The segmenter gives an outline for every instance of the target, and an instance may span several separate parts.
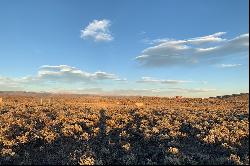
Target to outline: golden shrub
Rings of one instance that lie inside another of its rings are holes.
[[[24,164],[41,163],[46,161],[41,156],[45,157],[47,164],[81,164],[85,165],[102,164],[178,164],[198,164],[202,163],[217,164],[249,164],[248,154],[249,124],[249,114],[248,95],[244,95],[222,99],[210,98],[206,99],[190,98],[182,98],[179,101],[174,98],[146,97],[130,97],[86,96],[64,95],[44,96],[42,105],[40,100],[41,96],[28,96],[9,95],[3,96],[4,100],[4,106],[0,108],[0,164],[15,162],[15,164]],[[225,154],[231,154],[229,157]]]

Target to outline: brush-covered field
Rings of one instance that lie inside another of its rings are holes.
[[[7,164],[84,164],[96,164],[100,165],[105,164],[141,164],[145,165],[164,164],[203,164],[207,165],[214,164],[249,164],[249,95],[233,96],[224,99],[214,98],[183,98],[179,99],[171,98],[143,97],[110,97],[67,95],[1,95],[2,101],[0,104],[0,165]]]

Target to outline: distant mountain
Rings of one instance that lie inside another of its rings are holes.
[[[22,96],[23,95],[28,96],[26,95],[30,96],[31,94],[31,96],[34,95],[48,95],[52,93],[44,92],[34,92],[20,91],[0,91],[0,95],[21,95]]]

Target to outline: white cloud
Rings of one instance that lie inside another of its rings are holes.
[[[190,65],[203,63],[210,62],[214,59],[222,59],[227,56],[236,54],[241,53],[248,53],[249,43],[249,34],[244,34],[229,40],[219,37],[226,33],[224,32],[219,32],[214,34],[202,37],[198,37],[189,39],[182,40],[166,39],[158,39],[152,42],[152,44],[156,44],[155,46],[149,47],[142,51],[141,55],[140,55],[135,58],[142,64],[146,66],[150,66],[154,67],[159,66],[182,65]]]
[[[118,89],[114,90],[107,92],[102,93],[105,95],[115,95],[115,96],[117,95],[132,96],[142,95],[145,96],[157,95],[160,91],[159,89]]]
[[[197,37],[184,40],[178,40],[166,38],[160,39],[151,40],[147,39],[147,38],[143,40],[145,43],[152,44],[158,44],[167,42],[171,43],[175,44],[173,43],[180,44],[189,44],[198,45],[205,44],[213,42],[222,42],[227,40],[220,37],[221,36],[225,34],[227,33],[225,32],[218,32],[216,33],[215,33],[211,35],[201,37]]]
[[[181,80],[163,80],[155,79],[151,77],[142,77],[141,80],[136,81],[139,83],[157,83],[168,84],[172,84],[187,83],[191,82],[193,81]]]
[[[95,79],[102,80],[106,79],[110,79],[114,80],[117,79],[117,76],[113,75],[115,74],[110,74],[105,72],[99,71],[96,72],[90,75]]]
[[[115,79],[114,80],[114,81],[123,82],[127,82],[129,81],[125,78],[117,78]]]
[[[216,32],[218,33],[214,33],[214,34],[202,37],[190,38],[192,39],[187,40],[190,44],[194,44],[198,45],[207,43],[216,42],[220,42],[225,41],[227,40],[220,37],[221,36],[225,34],[227,33],[225,32]]]
[[[194,93],[207,92],[216,91],[216,89],[212,89],[202,88],[168,88],[177,92],[187,92]]]
[[[10,90],[15,90],[13,91],[17,90],[21,90],[22,88],[17,81],[18,80],[14,80],[10,78],[6,77],[0,76],[0,91],[3,90],[7,90],[5,89]]]
[[[218,66],[218,67],[223,68],[232,68],[241,66],[243,64],[221,64],[219,65]]]
[[[100,80],[113,80],[115,81],[120,79],[119,77],[114,74],[109,73],[101,71],[99,71],[92,73],[87,72],[76,68],[77,67],[73,67],[66,65],[61,65],[55,66],[43,65],[45,66],[41,66],[39,72],[38,70],[38,74],[37,78],[40,80],[52,80],[70,82],[90,82]]]
[[[103,93],[103,89],[101,88],[82,88],[68,89],[64,89],[56,88],[52,90],[51,89],[50,93],[54,93],[69,94],[88,94],[95,95],[99,95]]]
[[[161,82],[161,80],[155,79],[151,77],[142,77],[141,80],[136,81],[136,82],[141,83],[150,83]]]
[[[105,19],[101,20],[94,20],[90,23],[89,24],[86,28],[80,31],[81,33],[80,37],[84,39],[91,38],[93,38],[95,42],[96,41],[112,41],[113,39],[113,37],[110,32],[109,28],[111,25],[110,21]]]
[[[38,72],[37,75],[33,76],[28,76],[19,78],[1,77],[0,75],[0,90],[17,89],[26,89],[30,86],[35,87],[44,87],[44,85],[49,84],[47,83],[52,84],[60,86],[61,84],[74,85],[72,84],[83,83],[88,84],[98,82],[104,80],[118,81],[125,82],[126,78],[122,79],[117,76],[114,74],[101,71],[94,72],[92,73],[80,70],[75,67],[70,66],[66,65],[61,65],[55,66],[45,65],[40,67]]]

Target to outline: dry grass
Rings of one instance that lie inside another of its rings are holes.
[[[100,165],[105,164],[205,164],[249,164],[249,107],[248,103],[249,99],[248,95],[230,97],[226,99],[201,99],[197,98],[192,99],[184,98],[179,99],[171,98],[143,97],[98,97],[66,95],[62,96],[44,96],[42,105],[39,96],[3,96],[5,103],[0,109],[0,165],[9,164],[94,164]],[[52,102],[47,102],[50,98]]]
[[[0,106],[3,105],[3,100],[4,99],[0,98]]]
[[[141,107],[145,104],[141,103],[136,103],[134,104],[138,107]]]

